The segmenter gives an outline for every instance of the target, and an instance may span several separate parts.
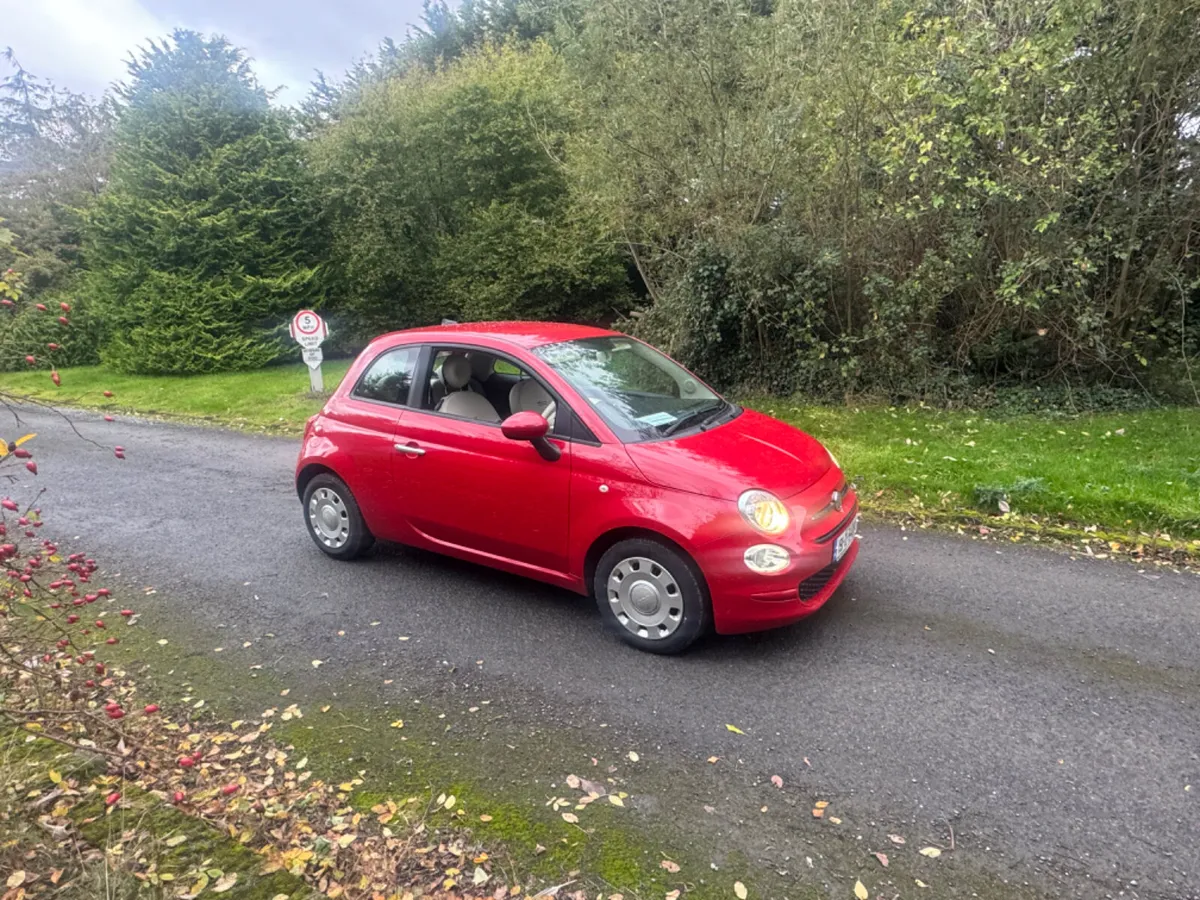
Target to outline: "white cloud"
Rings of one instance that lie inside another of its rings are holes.
[[[279,96],[280,102],[297,102],[307,90],[307,79],[256,54],[252,44],[239,39],[237,34],[208,21],[163,21],[134,0],[0,0],[0,22],[4,22],[3,42],[12,47],[18,59],[27,70],[66,89],[98,96],[114,82],[127,76],[125,62],[132,51],[152,38],[163,38],[175,27],[190,27],[208,33],[224,33],[233,44],[244,47],[254,59],[254,69],[263,85],[271,89],[285,83],[288,87]]]

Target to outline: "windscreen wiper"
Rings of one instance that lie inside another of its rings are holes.
[[[688,425],[700,419],[705,418],[716,409],[722,408],[720,406],[716,407],[706,406],[697,409],[681,417],[663,428],[662,437],[668,437],[676,433]]]

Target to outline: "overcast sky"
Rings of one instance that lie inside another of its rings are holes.
[[[126,77],[124,62],[130,51],[152,37],[162,37],[178,26],[222,35],[251,54],[258,79],[268,88],[285,86],[279,101],[292,104],[303,98],[316,68],[339,77],[352,61],[373,50],[384,36],[401,39],[409,25],[420,20],[421,0],[0,0],[0,47],[11,46],[24,68],[67,89],[99,96],[111,82]]]

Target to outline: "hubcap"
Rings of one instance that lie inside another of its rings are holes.
[[[642,638],[653,640],[665,639],[676,631],[683,618],[683,598],[677,582],[668,570],[656,561],[641,556],[621,560],[613,569],[608,579],[607,594],[613,614],[626,629]]]
[[[336,492],[327,488],[319,488],[310,498],[308,512],[310,523],[314,534],[323,545],[332,549],[338,549],[348,541],[350,533],[350,521],[345,503]]]

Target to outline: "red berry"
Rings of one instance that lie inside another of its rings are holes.
[[[109,703],[105,705],[104,710],[107,712],[111,712],[122,708],[121,707],[120,704],[114,701],[110,701]]]
[[[111,592],[108,588],[99,588],[96,593],[100,596],[106,597],[110,596]]]
[[[98,619],[95,623],[95,627],[102,630],[105,626],[103,620]]]
[[[178,760],[178,765],[184,768],[192,768],[195,764],[195,760],[188,756],[181,756]]]
[[[97,663],[95,666],[95,672],[100,675],[103,675],[105,672],[105,666],[101,663]]]
[[[69,325],[69,321],[66,316],[59,316],[58,319],[59,323],[65,326]]]
[[[125,714],[123,710],[119,709],[108,713],[108,716],[112,719],[116,720],[117,719],[123,718]]]
[[[14,501],[9,498],[6,498],[0,501],[0,506],[10,511],[18,511],[19,507]]]
[[[178,804],[182,803],[185,799],[185,795],[183,791],[176,791],[173,795],[173,803]]]
[[[26,462],[25,466],[32,474],[37,475],[38,473],[38,468],[36,462],[31,460]]]
[[[66,620],[68,624],[74,624],[79,621],[80,616],[72,614],[68,616]]]
[[[157,712],[160,708],[155,704],[150,704],[145,706],[144,711],[147,714],[152,714]]]
[[[31,457],[31,453],[27,450],[19,447],[13,451],[13,456],[17,458],[23,459],[27,459]]]
[[[65,302],[60,302],[60,308],[65,312],[69,312],[71,308],[69,304]]]
[[[122,796],[120,792],[112,792],[106,797],[105,802],[107,806],[112,806],[119,802]]]
[[[111,637],[105,642],[110,645],[115,645],[119,643],[119,639],[115,637]]]
[[[14,307],[14,302],[6,298],[0,300],[0,305],[7,307]]]
[[[30,365],[36,365],[36,358],[32,355],[27,355],[24,360]]]
[[[115,448],[114,453],[115,457],[119,459],[125,459],[125,455],[123,449],[119,448]]]
[[[103,391],[103,396],[107,398],[111,398],[114,396],[112,391],[110,390],[107,390]]]
[[[91,688],[95,688],[95,681],[90,679],[85,681],[85,687]]]
[[[112,422],[115,421],[114,417],[110,415],[104,415],[104,420],[108,422]]]
[[[48,308],[43,303],[38,303],[34,306],[40,311],[47,311]]]
[[[222,795],[229,796],[235,793],[239,790],[239,784],[229,784],[222,788]]]
[[[52,351],[55,351],[61,348],[59,344],[53,342],[47,343],[47,348]]]
[[[119,614],[124,617],[130,617],[134,615],[133,611],[129,609],[122,609]]]
[[[58,372],[54,371],[51,375],[51,379],[53,383],[57,386],[61,386],[61,378]]]

